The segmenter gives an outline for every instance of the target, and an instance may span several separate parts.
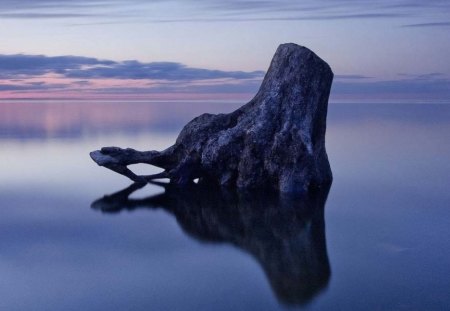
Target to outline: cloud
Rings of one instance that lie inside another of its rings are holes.
[[[90,85],[92,83],[88,80],[81,80],[77,81],[73,81],[71,82],[73,85],[84,86]]]
[[[354,75],[335,75],[334,78],[336,80],[357,80],[366,79],[370,79],[371,77],[361,75],[357,75],[353,74]]]
[[[0,18],[9,19],[61,19],[90,18],[88,19],[111,17],[116,18],[122,15],[110,11],[114,8],[118,9],[130,6],[137,3],[142,3],[146,1],[130,0],[131,1],[120,0],[38,0],[23,0],[19,1],[13,0],[2,0],[0,3]]]
[[[432,73],[430,74],[418,75],[407,79],[379,81],[357,82],[335,81],[332,88],[332,92],[336,95],[348,94],[365,96],[369,98],[380,94],[400,96],[403,95],[419,95],[424,98],[428,96],[443,98],[449,100],[450,98],[450,79],[442,75],[437,75]]]
[[[233,94],[239,93],[248,94],[255,94],[260,86],[261,81],[251,81],[245,80],[238,83],[228,83],[224,82],[211,85],[203,84],[205,85],[198,85],[174,83],[143,87],[113,87],[92,89],[95,93],[108,94],[175,94],[179,93],[184,94]]]
[[[89,14],[73,13],[0,13],[0,18],[7,19],[56,19],[54,18],[63,19],[70,18],[89,17],[93,17],[98,15]]]
[[[245,10],[253,10],[256,8],[270,8],[274,10],[282,10],[305,9],[311,10],[328,9],[334,9],[338,7],[347,7],[351,6],[356,7],[387,8],[391,9],[396,8],[407,8],[409,7],[423,9],[421,8],[432,7],[441,8],[450,6],[446,0],[429,0],[425,2],[421,0],[379,0],[375,2],[372,0],[360,0],[356,1],[350,0],[307,0],[303,1],[283,0],[230,0],[226,1],[218,0],[191,0],[213,9],[230,10],[236,10],[240,11]]]
[[[444,78],[446,75],[444,73],[438,72],[430,72],[432,73],[420,74],[409,74],[399,73],[398,75],[403,77],[407,77],[411,79],[422,80],[432,80],[438,78]]]
[[[103,78],[126,79],[144,79],[167,80],[175,81],[178,80],[203,80],[228,78],[237,79],[251,79],[263,77],[264,72],[260,71],[247,72],[239,71],[229,71],[213,70],[197,68],[191,68],[179,63],[171,62],[161,62],[143,63],[136,61],[126,61],[107,66],[102,66],[84,69],[69,70],[64,73],[67,78]]]
[[[257,79],[263,77],[264,71],[243,72],[245,71],[223,71],[189,67],[183,64],[174,62],[155,62],[145,63],[134,60],[124,61],[120,62],[108,60],[101,60],[93,58],[74,56],[62,56],[52,57],[41,55],[31,55],[18,54],[14,55],[0,55],[0,78],[9,79],[38,76],[48,74],[57,74],[67,78],[82,79],[133,79],[140,80],[144,79],[155,80],[168,80],[172,81],[187,80],[236,79]]]
[[[425,27],[423,28],[434,27],[450,27],[450,22],[431,22],[427,23],[423,23],[411,24],[403,25],[402,27],[416,28],[420,28]]]
[[[337,20],[360,19],[372,19],[387,18],[402,17],[405,15],[394,13],[366,13],[364,14],[331,14],[300,16],[290,16],[268,17],[231,17],[201,18],[191,18],[169,19],[154,19],[146,20],[146,22],[153,23],[195,23],[202,22],[211,23],[224,22],[228,22],[271,21],[316,21]],[[77,24],[80,25],[90,25],[88,24]]]
[[[53,95],[64,90],[64,97],[71,96],[88,96],[98,94],[109,95],[113,96],[117,94],[124,95],[128,94],[132,96],[151,94],[179,94],[183,93],[200,94],[255,93],[264,75],[265,71],[228,71],[189,67],[183,64],[174,62],[142,62],[135,60],[122,61],[102,60],[95,58],[75,56],[54,56],[17,54],[13,55],[0,55],[0,93],[3,92],[3,97],[20,96],[37,94],[41,97],[47,95]]]
[[[0,3],[0,11],[2,12],[24,10],[28,11],[39,10],[64,9],[85,9],[99,7],[107,7],[107,6],[124,4],[128,1],[122,0],[69,0],[71,1],[63,0],[23,0],[19,1],[15,0],[2,0]],[[131,0],[130,3],[137,2],[132,0]]]
[[[184,16],[173,18],[162,19],[150,18],[148,20],[154,22],[207,22],[228,21],[232,22],[239,21],[263,21],[328,20],[378,19],[425,16],[430,13],[444,15],[450,13],[450,3],[440,0],[430,0],[425,2],[417,0],[381,0],[377,1],[367,0],[354,1],[348,0],[307,0],[303,1],[289,0],[231,0],[227,1],[217,0],[191,0],[182,2],[194,4],[206,14],[199,14],[195,17],[191,18]]]
[[[15,84],[0,84],[0,92],[5,91],[48,91],[58,89],[65,89],[71,86],[64,84],[51,84],[43,82],[31,82],[33,83]]]
[[[395,18],[406,16],[414,17],[421,16],[427,18],[436,19],[436,15],[446,16],[450,11],[450,2],[441,0],[430,0],[426,1],[412,0],[382,0],[376,1],[362,0],[358,1],[342,0],[307,0],[303,1],[289,0],[189,0],[156,1],[136,0],[74,0],[70,1],[54,0],[6,0],[0,2],[0,16],[4,18],[29,19],[81,18],[93,20],[99,23],[115,21],[133,22],[136,18],[141,22],[167,23],[176,22],[204,22],[267,21],[300,20],[330,20]],[[425,22],[421,24],[404,25],[410,27],[444,26],[446,23]],[[173,7],[182,7],[184,10],[174,10]]]
[[[76,56],[52,56],[15,54],[17,55],[0,55],[0,91],[7,95],[33,93],[47,94],[60,92],[64,90],[66,96],[70,91],[77,96],[88,96],[95,94],[131,96],[157,94],[255,94],[264,76],[264,71],[228,71],[189,67],[183,64],[174,62],[142,62],[135,60],[122,61],[104,60],[95,58]],[[382,94],[393,97],[410,96],[450,99],[450,78],[446,74],[439,72],[413,74],[398,74],[399,79],[386,80],[382,81],[373,77],[357,74],[337,74],[333,83],[332,96],[358,96],[362,98],[369,98],[376,97]]]
[[[106,61],[93,58],[73,56],[62,56],[50,57],[42,55],[26,55],[22,54],[8,55],[0,55],[0,78],[16,78],[24,76],[37,76],[52,73],[57,73],[62,74],[66,71],[80,69],[85,66],[104,65],[104,66],[113,65],[115,61]]]

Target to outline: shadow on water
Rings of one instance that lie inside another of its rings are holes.
[[[308,303],[327,286],[330,278],[330,268],[326,246],[324,216],[324,208],[330,186],[320,189],[314,189],[300,196],[282,196],[266,193],[242,193],[230,192],[193,183],[189,188],[178,189],[169,184],[155,183],[165,188],[165,193],[141,199],[133,199],[129,198],[132,193],[145,186],[141,184],[133,184],[122,190],[94,201],[91,208],[107,213],[116,213],[124,210],[131,211],[137,209],[163,209],[172,214],[186,234],[196,239],[203,241],[220,243],[224,242],[229,243],[251,254],[261,265],[278,300],[285,305],[304,305]]]

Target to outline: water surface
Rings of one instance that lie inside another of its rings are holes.
[[[327,137],[327,149],[334,176],[332,188],[297,198],[277,198],[263,194],[243,195],[198,187],[185,192],[153,185],[140,188],[131,186],[127,179],[96,165],[88,156],[89,151],[105,146],[114,145],[144,150],[163,149],[172,144],[184,123],[203,112],[228,112],[238,107],[238,103],[214,102],[14,102],[0,102],[0,310],[275,310],[294,309],[317,310],[447,310],[450,305],[450,193],[448,189],[450,172],[450,106],[441,104],[330,104]],[[134,170],[141,173],[156,173],[156,168],[135,165]]]

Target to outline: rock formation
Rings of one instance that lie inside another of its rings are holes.
[[[194,119],[183,128],[174,145],[163,151],[139,151],[114,147],[106,147],[89,154],[96,163],[128,177],[138,183],[160,178],[169,178],[172,184],[183,186],[198,178],[200,182],[244,189],[269,188],[285,192],[304,192],[311,186],[320,186],[331,182],[332,175],[325,148],[325,137],[328,100],[333,74],[328,64],[307,48],[290,43],[280,45],[275,54],[258,92],[251,101],[234,112],[227,114],[204,114]],[[137,176],[127,168],[127,164],[146,163],[165,169],[162,173],[149,176]]]

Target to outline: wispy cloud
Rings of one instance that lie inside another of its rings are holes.
[[[424,28],[433,27],[450,27],[450,22],[430,22],[428,23],[424,23],[410,24],[402,25],[402,27],[417,28],[426,27]]]
[[[0,84],[0,92],[5,91],[46,91],[57,90],[66,89],[70,87],[70,85],[61,83],[62,84],[52,84],[44,82],[33,82],[35,83],[13,84]]]
[[[436,73],[428,73],[430,74],[406,75],[401,75],[405,77],[398,80],[369,81],[365,80],[353,81],[337,80],[333,83],[332,94],[338,97],[346,97],[344,96],[367,98],[367,99],[380,97],[391,98],[412,98],[416,97],[418,99],[437,98],[450,101],[450,78],[444,74]]]
[[[366,13],[362,14],[331,14],[313,15],[303,16],[299,15],[295,16],[290,15],[288,16],[266,17],[226,17],[204,18],[189,18],[167,19],[151,19],[139,20],[139,22],[156,23],[207,23],[234,22],[269,21],[314,21],[339,20],[362,19],[372,19],[402,17],[406,15],[394,13]],[[87,25],[85,24],[77,24],[80,25]]]
[[[128,1],[120,0],[73,0],[69,1],[65,0],[23,0],[19,1],[11,0],[2,0],[0,3],[0,18],[7,19],[88,19],[119,18],[127,16],[120,13],[121,9],[141,3],[145,3],[145,1],[133,0]]]
[[[91,14],[85,13],[87,14],[77,13],[0,13],[0,18],[7,19],[61,19],[87,17],[98,17],[98,15]]]
[[[122,0],[74,0],[70,1],[52,0],[26,0],[18,1],[7,0],[0,2],[0,16],[4,18],[30,19],[43,18],[51,19],[60,18],[78,18],[94,20],[99,23],[108,22],[112,19],[117,22],[132,22],[137,20],[157,23],[166,22],[191,22],[244,21],[331,20],[393,18],[412,16],[428,16],[439,14],[444,15],[450,13],[450,2],[441,0],[430,0],[426,1],[412,0],[383,0],[375,1],[363,0],[359,1],[343,0],[307,0],[303,1],[289,0],[174,0],[170,1]],[[421,24],[404,25],[410,27],[443,26],[447,23],[425,22]],[[174,10],[175,7],[181,7],[185,10]]]
[[[405,77],[410,78],[408,79],[423,80],[432,80],[436,79],[445,78],[446,76],[447,75],[441,72],[430,72],[432,73],[420,74],[411,74],[399,73],[398,76]]]
[[[69,0],[71,1],[63,0],[23,0],[19,1],[13,0],[2,0],[0,3],[0,11],[4,12],[11,11],[25,10],[29,11],[36,10],[68,9],[90,9],[98,7],[103,7],[103,8],[116,5],[122,5],[128,2],[131,3],[142,2],[144,1],[138,1],[132,0],[128,1],[122,0]]]
[[[334,78],[336,80],[357,80],[366,79],[370,79],[371,77],[366,76],[362,75],[358,75],[352,74],[354,75],[335,75]]]

